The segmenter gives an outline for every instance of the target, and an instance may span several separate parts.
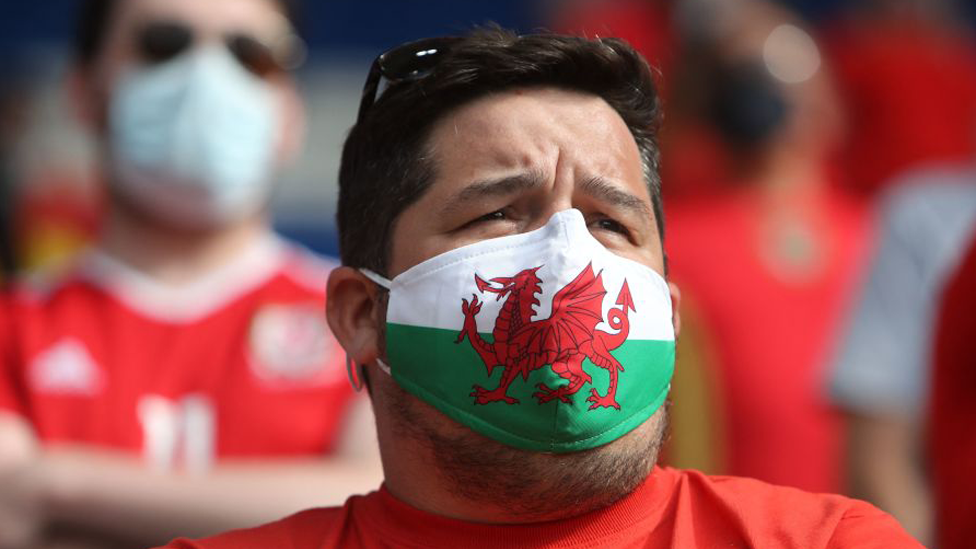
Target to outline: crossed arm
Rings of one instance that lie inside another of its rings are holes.
[[[367,492],[379,486],[382,476],[369,402],[362,398],[351,415],[341,447],[333,456],[318,458],[220,461],[204,476],[177,472],[159,473],[147,469],[137,457],[90,446],[72,445],[39,446],[29,424],[18,415],[0,411],[0,548],[148,546],[162,544],[177,536],[197,537],[274,520],[307,507],[341,504],[349,494]]]

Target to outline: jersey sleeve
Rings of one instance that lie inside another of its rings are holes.
[[[877,245],[866,279],[847,323],[835,361],[830,384],[831,399],[844,408],[855,411],[892,413],[914,419],[921,414],[927,392],[926,354],[929,350],[935,302],[942,273],[951,260],[955,244],[966,232],[969,214],[959,211],[961,201],[938,185],[908,184],[889,196],[881,211]]]
[[[861,501],[856,501],[854,506],[846,512],[838,524],[828,544],[826,549],[924,549],[923,545],[909,535],[893,517],[869,504]]]

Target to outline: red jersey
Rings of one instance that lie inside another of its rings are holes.
[[[815,495],[791,488],[775,487],[755,480],[729,477],[709,477],[697,472],[664,468],[655,470],[645,483],[628,496],[609,507],[568,519],[525,525],[491,525],[446,518],[421,511],[399,501],[383,488],[368,495],[351,497],[343,507],[312,509],[261,527],[235,531],[198,541],[176,540],[168,546],[173,549],[238,549],[271,547],[293,549],[428,547],[460,549],[585,547],[592,548],[700,548],[735,547],[816,549],[837,548],[920,548],[891,517],[868,504],[834,495]]]
[[[323,455],[333,449],[352,392],[344,372],[343,353],[324,321],[325,283],[331,265],[270,235],[258,241],[228,265],[188,285],[165,287],[96,250],[85,254],[73,270],[46,287],[20,287],[0,297],[0,408],[25,416],[41,441],[83,443],[143,454],[150,464],[164,470],[175,466],[203,469],[216,457]]]
[[[712,346],[718,411],[724,426],[718,446],[727,460],[720,472],[818,492],[840,492],[842,487],[843,427],[841,415],[829,404],[826,395],[826,376],[832,341],[863,253],[864,217],[859,207],[829,193],[819,198],[818,217],[812,217],[808,230],[816,234],[816,240],[779,230],[780,240],[764,240],[759,194],[743,193],[691,204],[682,203],[669,209],[667,242],[672,278],[697,307]],[[782,257],[797,257],[794,271],[777,271],[769,258],[769,241],[780,243]]]
[[[928,436],[936,512],[936,531],[938,546],[942,549],[970,549],[976,546],[976,483],[973,479],[973,466],[976,461],[976,350],[976,234],[968,252],[944,291],[935,336],[934,364]]]

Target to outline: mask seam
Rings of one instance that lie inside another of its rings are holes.
[[[406,287],[421,279],[458,264],[489,254],[514,250],[540,244],[540,242],[528,242],[524,243],[508,245],[463,256],[444,264],[419,272],[410,280],[406,282],[402,281],[397,282],[395,277],[391,281],[391,289],[393,283]],[[600,245],[603,252],[610,254],[615,259],[627,262],[640,269],[645,271],[658,287],[663,290],[670,300],[670,294],[666,291],[667,281],[658,273],[646,265],[614,253]],[[563,224],[562,229],[567,240],[564,245],[572,244],[568,240],[568,232]]]
[[[494,253],[514,250],[539,244],[539,242],[527,242],[484,251],[465,256],[439,266],[433,267],[430,270],[419,272],[414,279],[407,282],[400,281],[398,284],[401,286],[407,286],[414,283],[418,280],[438,272],[443,269],[459,264],[478,257]],[[396,276],[393,281],[396,282]]]
[[[440,270],[484,255],[509,250],[513,250],[540,244],[549,245],[548,239],[543,239],[506,245],[501,247],[465,255],[442,265],[431,267],[431,270],[423,271],[419,272],[410,282],[402,282],[399,284],[406,285],[412,283],[414,280],[423,278]],[[548,225],[541,228],[521,235],[510,235],[513,236],[522,236],[533,233],[544,234]],[[556,221],[560,229],[564,230],[567,222],[563,220],[566,216],[565,215]],[[471,246],[490,243],[493,239],[490,239],[471,244]],[[579,211],[575,209],[569,209],[564,212]],[[553,217],[559,216],[562,212],[557,212]],[[453,250],[444,253],[449,253]]]

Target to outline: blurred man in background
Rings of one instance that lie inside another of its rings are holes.
[[[72,87],[80,116],[100,141],[109,207],[97,245],[62,276],[24,285],[0,298],[0,547],[148,545],[188,532],[206,533],[261,521],[310,505],[340,502],[349,494],[375,485],[377,470],[368,409],[357,415],[341,361],[342,354],[322,318],[325,281],[331,265],[277,238],[270,232],[267,206],[276,171],[294,157],[302,142],[303,108],[288,71],[301,54],[289,2],[273,0],[91,0],[83,6]]]
[[[699,329],[712,344],[709,363],[702,366],[714,381],[717,417],[707,423],[724,425],[717,435],[725,460],[714,471],[751,477],[819,492],[842,491],[843,420],[822,393],[830,344],[863,251],[863,210],[836,190],[831,162],[843,124],[828,69],[810,33],[789,12],[763,1],[712,2],[710,14],[686,32],[683,63],[675,77],[673,107],[687,111],[675,117],[709,131],[722,146],[725,158],[722,186],[708,194],[670,203],[667,212],[670,225],[669,257],[673,276],[686,292],[686,326]],[[671,171],[694,170],[694,151],[670,149]],[[700,436],[675,426],[674,440]],[[675,384],[677,394],[684,395],[686,386]],[[676,410],[687,399],[677,398]]]
[[[933,508],[930,461],[926,445],[929,410],[946,411],[945,402],[928,400],[941,298],[948,282],[965,255],[966,247],[976,229],[976,168],[943,167],[917,170],[885,184],[890,189],[881,196],[878,220],[878,240],[867,275],[844,327],[831,384],[832,399],[850,416],[849,453],[850,489],[854,495],[870,500],[893,514],[924,543],[934,539]],[[941,474],[968,476],[968,470],[945,471],[943,465]],[[961,449],[968,434],[958,431],[956,441]],[[971,353],[952,360],[973,360]],[[976,540],[970,537],[968,544],[952,546],[971,546]],[[966,380],[960,380],[960,388],[968,387]],[[943,425],[932,433],[945,433]]]

